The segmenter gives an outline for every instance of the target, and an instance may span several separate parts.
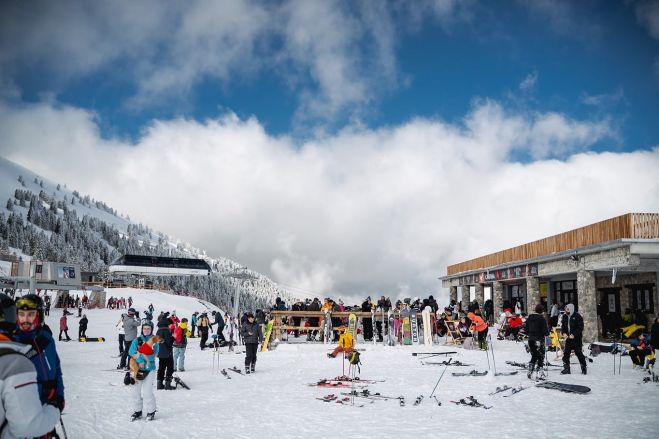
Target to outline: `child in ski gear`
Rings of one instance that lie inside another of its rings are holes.
[[[157,327],[158,327],[156,335],[160,338],[158,357],[159,360],[157,374],[157,390],[173,390],[171,384],[173,373],[173,342],[172,329],[173,325],[171,318],[166,316],[158,322]]]
[[[529,347],[531,355],[531,359],[529,363],[527,376],[530,378],[534,369],[538,371],[542,370],[544,364],[545,344],[545,339],[549,334],[548,326],[544,317],[543,318],[544,308],[540,303],[535,308],[535,313],[530,315],[525,322],[528,339]]]
[[[155,355],[149,355],[149,361],[148,365],[141,366],[139,370],[144,377],[142,380],[137,381],[132,391],[134,412],[132,416],[133,420],[141,418],[143,406],[145,406],[147,413],[147,417],[153,418],[156,410],[156,400],[153,388],[155,373],[150,373],[155,370],[155,356],[159,351],[160,347],[160,343],[154,343],[152,347]],[[133,340],[127,352],[131,357],[137,353],[139,347],[153,337],[153,322],[146,320],[141,324],[141,335]]]
[[[85,313],[83,315],[79,322],[79,339],[86,337],[86,331],[88,324],[88,320]]]
[[[248,374],[255,371],[255,365],[257,357],[257,352],[258,344],[263,342],[263,338],[260,326],[255,320],[255,316],[250,312],[249,312],[246,319],[241,328],[240,332],[246,349],[245,366],[245,373]]]
[[[17,314],[14,318],[18,323],[14,337],[15,342],[31,346],[36,354],[30,358],[37,373],[37,381],[39,393],[42,403],[50,403],[63,410],[65,405],[64,388],[60,361],[50,328],[45,324],[44,317],[43,303],[40,297],[34,294],[28,294],[16,299]]]
[[[565,348],[563,358],[564,368],[561,374],[570,374],[570,356],[573,350],[581,365],[582,374],[587,374],[587,366],[585,357],[582,352],[582,334],[584,326],[582,317],[574,309],[574,304],[566,304],[565,313],[562,318],[561,332],[565,340]]]
[[[45,405],[40,401],[35,366],[25,355],[31,350],[29,346],[11,341],[10,336],[16,330],[17,318],[16,307],[12,298],[0,292],[0,349],[2,353],[0,357],[0,426],[2,438],[37,437],[55,433],[55,427],[60,418],[60,409],[55,403],[49,403]]]
[[[351,333],[347,331],[346,326],[342,325],[338,328],[339,340],[338,345],[333,351],[333,352],[328,354],[328,357],[334,358],[341,352],[348,353],[352,352],[355,345],[355,342]]]
[[[187,319],[183,318],[178,326],[174,329],[173,354],[173,367],[174,371],[185,371],[184,365],[185,361],[185,353],[187,346],[188,331],[187,330]]]

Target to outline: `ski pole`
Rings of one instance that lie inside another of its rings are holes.
[[[69,439],[68,438],[63,421],[63,420],[60,413],[60,426],[61,424],[63,434],[65,439]]]
[[[433,397],[434,394],[436,389],[445,373],[448,368],[449,365],[447,364],[444,370],[440,376],[430,396],[431,397]],[[450,360],[449,361],[450,363]]]
[[[488,370],[490,370],[489,352],[489,346],[488,349],[485,350],[487,360],[488,364]]]
[[[496,365],[494,353],[493,347],[493,343],[491,337],[491,335],[489,335],[490,349],[491,349],[493,363],[495,375],[496,375]]]

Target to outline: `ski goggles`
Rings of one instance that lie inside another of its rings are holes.
[[[22,310],[38,310],[39,308],[39,303],[31,298],[26,298],[22,297],[16,300],[16,308]]]

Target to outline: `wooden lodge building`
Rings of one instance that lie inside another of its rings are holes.
[[[485,299],[485,290],[489,289],[494,305],[495,316],[499,315],[504,306],[519,301],[523,312],[532,312],[537,302],[550,307],[554,301],[564,304],[573,303],[584,319],[584,341],[594,341],[602,332],[602,316],[608,323],[612,316],[618,318],[628,308],[634,313],[640,311],[645,314],[650,326],[659,308],[658,286],[659,282],[659,213],[630,213],[512,248],[448,266],[447,275],[441,278],[443,286],[450,289],[450,299],[457,300],[460,289],[462,304],[465,309],[471,293],[482,306]]]

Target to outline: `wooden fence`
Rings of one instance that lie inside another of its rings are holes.
[[[313,331],[323,329],[322,322],[325,317],[325,313],[321,311],[299,311],[277,310],[272,310],[271,315],[274,320],[273,325],[273,335],[275,339],[281,339],[281,330],[287,330]],[[331,312],[331,318],[348,318],[351,314],[355,314],[357,318],[370,318],[374,316],[371,312],[345,311],[347,312]],[[289,317],[301,317],[300,326],[289,325],[281,323],[283,319]],[[311,318],[319,318],[319,326],[305,326],[305,322]],[[376,320],[384,318],[387,319],[387,314],[377,310],[375,313]]]
[[[516,261],[534,258],[581,247],[622,239],[642,239],[659,238],[659,213],[629,213],[623,215],[542,239],[456,264],[447,267],[447,274],[451,275],[472,270],[482,269]]]

